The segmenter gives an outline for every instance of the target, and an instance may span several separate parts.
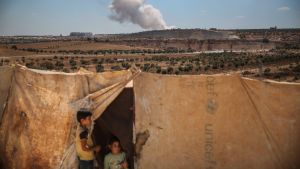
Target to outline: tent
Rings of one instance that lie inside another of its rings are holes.
[[[76,168],[77,161],[74,146],[74,132],[76,128],[75,112],[82,107],[91,109],[96,123],[94,130],[95,139],[99,141],[112,133],[121,138],[121,144],[127,149],[134,160],[134,167],[140,169],[193,169],[198,168],[209,169],[228,168],[247,169],[251,168],[260,169],[295,169],[300,168],[299,158],[300,154],[300,84],[253,80],[234,75],[215,75],[211,76],[203,75],[187,76],[160,75],[141,72],[135,69],[114,72],[96,73],[82,70],[76,73],[62,73],[34,70],[20,66],[0,67],[0,89],[1,93],[0,102],[0,155],[2,168],[15,169],[40,168],[51,169]],[[133,103],[125,103],[128,98],[133,98],[134,108],[134,114],[117,106],[124,104],[129,105]],[[133,94],[127,95],[131,92],[124,87],[133,79]],[[122,121],[132,118],[130,122]]]
[[[137,163],[138,168],[145,169],[151,168],[168,169],[198,168],[203,169],[291,169],[300,168],[300,84],[281,83],[266,81],[260,81],[243,78],[237,75],[193,76],[166,76],[143,73],[134,81],[135,105],[135,132],[143,137],[144,146],[139,149]]]
[[[0,71],[1,83],[0,87],[1,95],[1,104],[0,150],[2,166],[6,168],[26,169],[31,168],[76,168],[76,154],[74,146],[74,134],[76,130],[76,111],[83,107],[92,109],[94,113],[92,118],[97,119],[109,104],[114,100],[136,73],[132,70],[115,72],[109,72],[98,74],[86,71],[81,71],[69,74],[35,70],[30,69],[20,66],[14,67],[1,67]]]

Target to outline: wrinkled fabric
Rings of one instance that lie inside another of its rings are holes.
[[[300,168],[299,160],[300,154],[300,84],[271,82],[246,79],[237,75],[191,76],[166,76],[147,73],[143,73],[134,80],[135,110],[135,128],[136,142],[143,146],[137,149],[137,169],[152,169],[156,168],[163,169],[242,169],[293,169]]]
[[[6,106],[7,100],[9,93],[10,90],[13,72],[13,68],[12,68],[8,66],[4,66],[0,67],[0,80],[1,78],[0,87],[0,91],[1,95],[0,100],[0,125],[1,123],[2,115],[4,110]]]
[[[119,94],[130,80],[134,79],[135,117],[134,137],[136,144],[136,165],[138,169],[151,169],[155,168],[164,169],[193,169],[197,168],[226,169],[238,168],[243,169],[249,168],[262,169],[295,169],[300,168],[298,160],[300,153],[300,88],[299,84],[252,80],[235,75],[193,76],[167,76],[145,73],[141,73],[131,70],[96,74],[82,69],[77,73],[61,73],[46,71],[31,70],[24,67],[17,66],[9,69],[1,67],[0,72],[1,109],[3,112],[0,127],[0,157],[2,168],[13,169],[57,168],[62,169],[72,169],[78,167],[74,142],[76,127],[75,113],[80,108],[90,109],[93,113],[93,119],[97,119],[107,107]]]
[[[2,117],[2,122],[0,128],[0,155],[3,168],[12,169],[32,169],[41,168],[45,169],[64,168],[70,169],[77,168],[77,162],[74,142],[76,126],[76,113],[80,107],[74,106],[74,103],[89,96],[94,99],[103,100],[103,96],[105,101],[98,102],[95,107],[89,107],[96,117],[99,117],[105,109],[115,98],[122,89],[131,79],[134,73],[130,70],[116,72],[94,73],[86,71],[80,71],[77,73],[61,73],[46,71],[33,70],[17,65],[14,69],[13,76],[6,107]],[[8,80],[1,75],[0,79],[2,82]],[[102,89],[106,91],[102,93]],[[3,96],[1,89],[1,97]]]

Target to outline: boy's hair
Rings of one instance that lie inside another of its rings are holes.
[[[80,124],[81,119],[85,119],[87,117],[92,116],[92,113],[90,111],[84,110],[79,110],[77,113],[77,120]]]
[[[120,140],[115,136],[111,137],[109,141],[109,145],[111,145],[115,142],[119,142],[120,144]]]

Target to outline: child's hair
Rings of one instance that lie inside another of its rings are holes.
[[[90,111],[84,110],[79,110],[77,113],[77,121],[79,122],[82,120],[80,119],[85,119],[87,117],[92,116],[92,113]]]
[[[115,142],[119,142],[120,144],[120,140],[115,136],[112,136],[109,141],[109,145],[111,145]]]

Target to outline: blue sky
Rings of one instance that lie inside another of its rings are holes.
[[[0,0],[0,35],[57,35],[61,34],[66,35],[73,31],[100,33],[124,33],[142,31],[141,27],[129,23],[121,24],[111,20],[108,17],[111,13],[108,7],[112,0]],[[300,28],[300,0],[146,0],[146,3],[151,4],[156,8],[160,10],[164,18],[168,25],[180,28],[209,28],[213,27],[225,29],[232,28],[268,28],[275,25],[281,28]]]

